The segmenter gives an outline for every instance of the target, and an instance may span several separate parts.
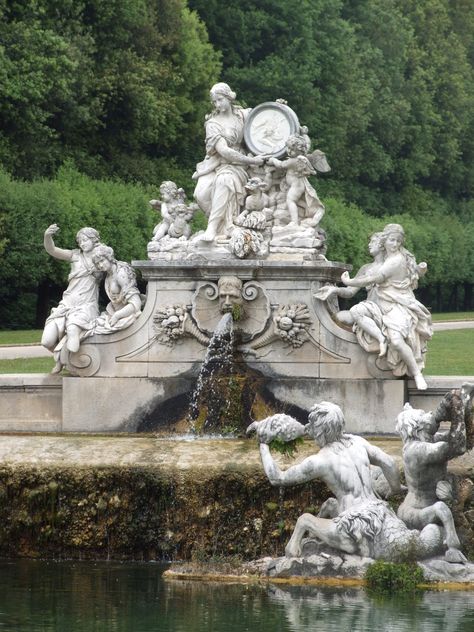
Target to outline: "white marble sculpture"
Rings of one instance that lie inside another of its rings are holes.
[[[285,550],[286,557],[300,557],[302,553],[302,542],[305,535],[315,538],[332,549],[375,559],[399,559],[407,551],[420,558],[433,556],[443,548],[443,531],[438,525],[429,524],[420,531],[408,529],[386,502],[382,501],[374,492],[370,465],[380,466],[393,493],[401,493],[398,469],[393,458],[361,437],[344,433],[344,415],[337,405],[329,402],[322,402],[312,407],[306,427],[286,415],[276,415],[251,425],[247,431],[255,431],[260,442],[260,452],[263,466],[270,483],[277,486],[290,486],[321,479],[335,496],[324,504],[318,516],[307,513],[300,516]],[[319,452],[307,458],[300,463],[282,471],[273,458],[268,443],[277,438],[284,442],[307,433],[320,447]]]
[[[214,109],[205,122],[206,142],[206,158],[197,165],[193,178],[197,181],[194,196],[199,206],[208,216],[207,230],[196,238],[201,241],[212,242],[219,236],[229,238],[233,229],[233,221],[238,215],[243,204],[245,195],[245,185],[248,179],[246,168],[251,165],[262,165],[264,161],[263,156],[246,155],[243,144],[243,132],[245,120],[250,110],[235,105],[236,95],[226,83],[217,83],[211,89],[210,94]]]
[[[376,287],[374,283],[366,286],[367,299],[355,305],[348,310],[341,310],[336,313],[337,320],[343,324],[351,326],[356,334],[359,342],[365,350],[371,352],[378,351],[379,357],[383,357],[387,351],[387,338],[385,334],[381,309],[377,303]],[[378,232],[372,235],[369,242],[368,250],[374,259],[373,263],[366,264],[360,268],[354,279],[364,277],[377,271],[384,260],[384,251],[382,243],[382,233]],[[329,300],[333,297],[340,297],[346,299],[353,298],[361,288],[357,286],[347,287],[340,287],[332,285],[326,285],[317,291],[314,296],[323,301]]]
[[[283,189],[286,193],[286,209],[289,215],[289,226],[296,226],[301,223],[313,227],[318,225],[324,214],[324,206],[321,202],[314,188],[308,180],[308,176],[316,174],[316,170],[307,155],[308,143],[304,136],[295,134],[290,136],[286,142],[287,159],[282,161],[273,157],[268,158],[268,164],[286,172],[283,183]],[[302,215],[302,222],[299,216]]]
[[[281,100],[261,104],[253,109],[243,109],[235,104],[236,95],[227,84],[218,83],[211,90],[211,99],[215,108],[206,121],[206,159],[198,164],[193,178],[197,180],[194,196],[199,206],[208,217],[208,229],[194,238],[195,246],[203,242],[211,247],[225,247],[236,257],[266,257],[274,253],[292,254],[301,259],[305,256],[316,257],[324,254],[325,234],[317,227],[324,213],[324,207],[307,177],[319,171],[326,172],[330,169],[324,154],[320,150],[310,153],[310,140],[305,127],[301,127],[295,113]],[[245,185],[258,179],[260,184],[251,191],[252,202],[245,203]]]
[[[232,313],[235,322],[234,328],[243,339],[247,340],[254,337],[262,332],[269,321],[271,309],[268,297],[262,285],[255,281],[242,282],[237,276],[225,275],[219,278],[217,283],[205,282],[198,285],[192,301],[192,315],[200,331],[208,335],[212,335],[221,319],[223,314]]]
[[[107,334],[127,328],[137,319],[141,312],[142,300],[136,282],[136,275],[133,269],[128,263],[116,260],[113,249],[103,244],[99,244],[92,253],[92,260],[98,271],[105,272],[105,290],[110,302],[108,304],[105,311],[97,318],[93,327],[89,330],[88,334]]]
[[[41,341],[42,345],[54,353],[56,363],[52,373],[60,372],[64,365],[60,355],[63,347],[69,352],[74,353],[78,351],[82,336],[93,328],[99,312],[98,298],[99,294],[99,285],[103,273],[96,268],[92,258],[93,252],[99,241],[99,234],[94,228],[86,227],[79,230],[76,237],[78,248],[71,250],[63,249],[56,247],[53,237],[60,230],[56,224],[51,224],[44,233],[44,246],[48,254],[60,260],[71,262],[71,271],[68,278],[68,285],[58,306],[52,310],[46,321]]]
[[[174,218],[173,210],[177,205],[185,202],[185,193],[183,189],[178,187],[173,181],[164,181],[160,186],[160,191],[161,199],[154,199],[150,201],[150,205],[161,214],[161,222],[154,227],[152,241],[158,242],[167,234]]]
[[[374,257],[374,263],[360,270],[356,276],[351,279],[348,272],[342,273],[341,280],[349,288],[369,288],[368,300],[363,302],[357,309],[353,309],[348,317],[340,316],[342,320],[348,323],[353,319],[360,344],[368,351],[374,351],[370,338],[374,339],[381,357],[385,355],[388,365],[396,376],[405,375],[413,376],[418,390],[425,390],[427,385],[422,373],[428,340],[432,337],[432,327],[431,316],[427,308],[416,299],[413,291],[417,286],[419,277],[426,273],[427,266],[424,262],[417,264],[415,258],[403,245],[405,236],[403,228],[398,224],[388,224],[371,245],[371,252]],[[342,289],[323,288],[316,294],[316,298],[326,299],[332,294],[347,296]]]
[[[446,502],[453,500],[453,492],[452,485],[448,479],[447,468],[448,461],[466,452],[466,415],[471,415],[474,384],[464,384],[462,390],[454,390],[447,394],[434,412],[426,412],[420,409],[413,409],[408,403],[398,417],[396,429],[403,441],[403,461],[408,492],[398,511],[398,516],[411,528],[421,529],[431,522],[444,526],[447,549],[445,557],[448,562],[466,563],[466,559],[460,550],[460,542],[456,531],[452,514]],[[450,421],[449,430],[439,432],[440,422]]]
[[[268,250],[268,246],[264,238],[263,232],[267,227],[268,197],[265,192],[267,187],[266,183],[259,177],[253,177],[245,184],[246,195],[244,209],[234,221],[234,229],[229,244],[231,251],[239,258],[244,258],[250,255],[255,256],[263,256],[267,254]]]
[[[185,204],[185,192],[172,181],[164,181],[160,187],[161,199],[154,199],[150,201],[150,205],[161,213],[162,221],[154,227],[152,240],[148,243],[147,250],[150,259],[162,258],[164,253],[187,250],[188,242],[192,231],[190,223],[198,206],[194,203],[189,205]]]

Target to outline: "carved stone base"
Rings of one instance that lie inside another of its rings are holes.
[[[67,367],[72,376],[104,381],[100,388],[86,383],[72,387],[73,382],[66,378],[64,392],[66,417],[71,430],[87,423],[87,414],[73,404],[76,400],[86,410],[89,402],[101,402],[98,422],[104,430],[139,428],[130,418],[137,419],[141,411],[161,407],[178,393],[184,394],[182,383],[191,391],[207,352],[208,343],[224,313],[233,313],[236,357],[267,380],[267,391],[284,407],[289,405],[307,412],[316,401],[326,399],[339,404],[345,410],[348,431],[393,433],[396,416],[405,402],[405,381],[393,378],[391,371],[377,360],[377,353],[371,354],[361,348],[354,333],[336,323],[327,303],[316,299],[314,294],[324,284],[337,282],[348,265],[324,260],[291,261],[227,259],[204,241],[193,252],[192,259],[177,261],[142,261],[133,263],[148,283],[146,303],[140,317],[128,329],[108,335],[96,335],[86,340]],[[123,404],[111,406],[116,396]]]
[[[363,578],[368,567],[375,561],[371,558],[348,554],[331,548],[312,539],[306,539],[303,544],[303,556],[295,558],[282,557],[272,559],[268,558],[252,563],[256,571],[271,578],[310,577],[326,577]],[[423,571],[426,581],[470,583],[474,581],[474,563],[460,564],[448,563],[441,555],[427,560],[419,561],[418,564]]]

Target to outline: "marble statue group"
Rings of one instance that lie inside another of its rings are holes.
[[[333,496],[323,503],[317,516],[306,512],[299,517],[285,551],[287,558],[301,558],[307,538],[316,540],[332,554],[342,552],[375,559],[398,560],[431,558],[444,552],[447,563],[464,564],[468,561],[462,553],[452,514],[447,502],[454,497],[447,471],[448,461],[466,452],[466,425],[472,426],[472,413],[474,385],[465,383],[461,389],[456,389],[447,394],[434,412],[412,409],[408,403],[398,416],[396,429],[403,439],[403,463],[407,487],[401,488],[398,465],[392,457],[360,436],[346,433],[344,416],[340,406],[330,402],[314,404],[305,426],[287,415],[279,414],[251,424],[247,433],[255,432],[259,441],[261,460],[270,484],[278,486],[291,486],[319,479],[325,482]],[[313,439],[319,447],[319,452],[282,471],[272,456],[269,444],[276,439],[286,442],[305,435]],[[396,513],[376,492],[371,471],[372,466],[380,467],[392,494],[407,494]],[[440,422],[448,422],[450,428],[439,432]]]
[[[237,104],[237,96],[226,83],[217,83],[209,90],[213,109],[205,121],[205,158],[196,166],[194,202],[187,202],[185,191],[172,181],[164,181],[160,187],[160,198],[151,200],[150,205],[161,214],[147,249],[149,258],[156,262],[257,260],[280,261],[326,261],[327,241],[325,231],[319,226],[326,210],[308,177],[331,170],[322,150],[312,150],[308,131],[284,100],[260,104],[254,108],[243,108]],[[369,250],[374,262],[364,265],[352,279],[346,270],[341,276],[342,287],[332,283],[321,285],[313,295],[318,301],[327,302],[327,310],[339,298],[352,299],[361,288],[367,289],[367,298],[347,310],[337,310],[335,320],[343,327],[351,327],[361,348],[369,354],[377,354],[377,365],[394,376],[411,376],[421,391],[427,386],[422,373],[428,341],[432,335],[431,314],[414,296],[418,281],[427,271],[426,263],[418,263],[404,245],[405,235],[401,225],[389,224],[370,238]],[[42,343],[56,354],[55,372],[67,364],[67,353],[78,353],[81,342],[95,334],[106,334],[127,328],[141,314],[141,302],[133,271],[127,263],[116,261],[112,250],[99,244],[99,235],[93,228],[82,228],[77,235],[78,249],[66,250],[56,247],[52,238],[59,228],[54,224],[45,231],[44,244],[48,254],[71,263],[69,285],[61,301],[48,318]],[[207,229],[193,235],[191,223],[198,208],[207,215]],[[111,301],[104,312],[99,315],[98,286],[104,276],[106,293]]]
[[[467,410],[472,408],[473,385],[449,393],[433,414],[405,406],[395,426],[403,441],[403,457],[407,493],[397,513],[376,493],[371,469],[379,467],[393,495],[404,492],[394,459],[358,435],[346,432],[338,393],[373,393],[374,405],[386,410],[374,395],[386,379],[394,383],[403,398],[402,377],[413,378],[417,391],[428,388],[423,373],[427,344],[432,335],[431,314],[413,293],[428,267],[406,248],[404,227],[391,222],[368,238],[371,260],[351,276],[351,266],[327,260],[330,237],[320,225],[326,210],[309,178],[331,171],[324,152],[312,148],[308,130],[283,99],[246,109],[237,104],[237,96],[226,83],[216,83],[210,90],[212,110],[205,120],[205,157],[196,165],[194,201],[187,200],[185,190],[170,180],[162,181],[158,197],[149,203],[160,215],[147,247],[148,261],[134,263],[148,282],[146,304],[138,289],[133,267],[119,260],[93,227],[79,229],[74,250],[59,248],[55,242],[59,227],[53,223],[44,232],[44,247],[51,256],[71,264],[67,288],[46,322],[41,343],[55,354],[55,373],[67,367],[74,376],[148,377],[151,364],[164,394],[183,387],[174,380],[195,372],[221,319],[233,317],[238,349],[248,364],[280,385],[295,377],[296,400],[317,389],[315,379],[333,387],[333,399],[314,405],[305,426],[283,414],[270,417],[249,427],[257,434],[264,471],[273,485],[287,486],[322,479],[333,494],[317,514],[301,514],[286,548],[286,557],[303,556],[308,537],[333,550],[372,558],[395,559],[408,550],[421,559],[443,552],[447,563],[465,563],[449,503],[453,491],[447,475],[447,461],[465,452]],[[286,441],[305,435],[315,439],[320,451],[283,472],[272,457],[269,445],[274,438]],[[207,229],[193,234],[192,222],[197,210],[207,216]],[[102,283],[109,302],[103,311],[99,306],[99,289]],[[74,373],[74,357],[81,355],[91,360]],[[356,304],[353,297],[363,288],[368,296]],[[346,309],[339,309],[339,298],[353,301]],[[447,422],[450,429],[439,431],[441,422]],[[363,399],[358,414],[366,414]]]
[[[136,276],[132,267],[127,263],[115,259],[113,249],[99,242],[99,234],[94,228],[86,227],[79,230],[76,237],[78,248],[71,250],[59,248],[54,244],[54,236],[60,229],[55,223],[47,228],[44,234],[44,247],[51,256],[71,263],[71,271],[68,278],[68,285],[58,306],[53,309],[46,321],[41,343],[54,353],[55,361],[53,373],[59,373],[67,362],[68,353],[78,353],[82,340],[96,333],[107,334],[126,328],[137,319],[141,312],[142,302],[136,283]],[[104,312],[99,312],[99,284],[103,280],[109,302]]]

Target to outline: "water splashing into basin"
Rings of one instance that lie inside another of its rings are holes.
[[[231,405],[234,368],[234,336],[233,319],[231,313],[225,313],[219,322],[209,343],[208,349],[197,380],[196,386],[190,400],[189,419],[192,431],[197,432],[224,429]]]

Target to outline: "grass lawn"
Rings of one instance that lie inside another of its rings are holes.
[[[428,344],[428,349],[425,375],[461,375],[470,376],[474,375],[474,329],[460,329],[458,330],[452,330],[435,332],[432,339]]]
[[[11,345],[24,344],[39,343],[41,340],[42,330],[0,330],[0,345]]]
[[[447,313],[436,313],[432,314],[433,321],[447,321],[470,320],[474,320],[474,312],[451,312]]]
[[[474,375],[474,329],[461,329],[435,332],[433,338],[429,343],[427,356],[426,375]],[[50,372],[54,364],[53,358],[32,358],[30,359],[0,360],[0,373],[37,373]],[[41,330],[32,330],[30,331],[0,331],[0,344],[17,344],[40,340]],[[474,317],[473,313],[464,313],[469,314]]]
[[[52,369],[54,365],[54,360],[50,356],[45,358],[23,358],[7,360],[0,360],[0,374],[27,373],[49,373]]]

